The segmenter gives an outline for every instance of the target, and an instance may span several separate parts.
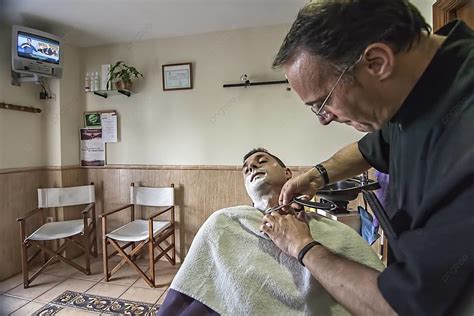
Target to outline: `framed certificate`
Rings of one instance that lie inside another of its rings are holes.
[[[182,63],[180,64],[176,64],[162,65],[163,87],[164,91],[176,90],[187,89],[193,89],[192,78],[192,63]]]

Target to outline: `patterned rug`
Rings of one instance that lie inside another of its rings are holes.
[[[140,315],[156,315],[159,305],[155,305],[151,304],[118,299],[95,295],[81,293],[70,291],[65,291],[65,292],[43,307],[34,313],[35,316],[45,316],[54,315],[60,311],[64,307],[79,309],[99,313],[107,314]]]

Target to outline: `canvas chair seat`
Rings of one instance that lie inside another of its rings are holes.
[[[129,242],[136,242],[145,240],[149,238],[148,225],[149,225],[147,220],[142,220],[138,219],[128,223],[121,227],[105,235],[108,236],[107,237],[118,241]],[[167,221],[153,221],[153,235],[156,236],[167,228],[171,226],[171,222]]]
[[[38,240],[42,241],[51,240],[55,240],[73,236],[84,232],[84,222],[82,218],[77,220],[72,220],[57,222],[46,223],[25,239],[30,240]],[[88,220],[89,224],[91,223],[90,217]]]

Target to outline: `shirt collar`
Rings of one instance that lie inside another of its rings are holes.
[[[447,48],[460,39],[471,35],[472,31],[463,21],[455,20],[441,27],[435,34],[447,37],[436,53],[426,69],[409,94],[398,111],[389,121],[393,123],[405,124],[411,122],[421,113],[429,109],[423,108],[431,105],[427,98],[427,91],[431,91],[428,96],[430,100],[436,100],[436,97],[444,93],[443,89],[433,89],[434,85],[434,81],[438,81],[437,86],[441,77],[447,82],[452,79],[446,77],[443,70],[447,62],[452,63],[453,61],[450,56],[446,54]]]

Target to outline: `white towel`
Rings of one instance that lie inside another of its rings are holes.
[[[297,260],[283,253],[274,243],[259,231],[263,216],[261,212],[250,206],[238,206],[218,211],[211,215],[198,232],[182,265],[172,283],[171,288],[196,299],[222,315],[348,315],[347,311],[335,301]],[[375,253],[357,233],[346,225],[319,216],[309,221],[313,238],[333,251],[354,261],[362,263],[381,271],[384,266]]]

